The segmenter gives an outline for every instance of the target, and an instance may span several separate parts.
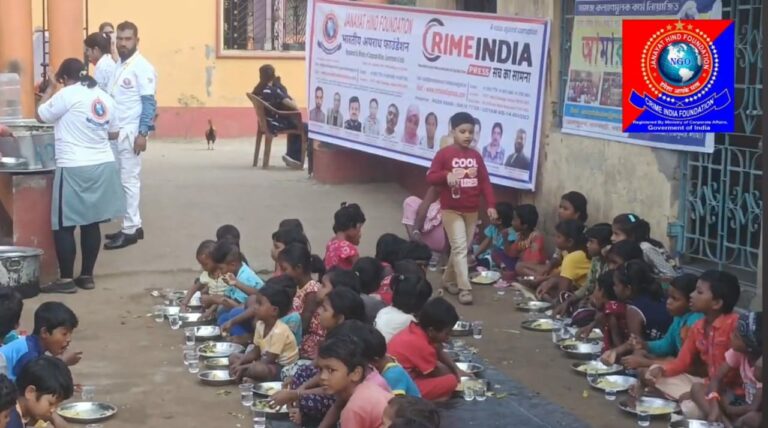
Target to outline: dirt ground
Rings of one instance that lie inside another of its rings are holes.
[[[250,427],[234,387],[220,388],[200,385],[182,363],[183,334],[146,316],[157,301],[148,293],[152,288],[187,288],[198,271],[193,254],[200,240],[212,238],[217,226],[229,222],[241,228],[243,250],[256,270],[272,268],[269,256],[270,236],[282,218],[301,218],[316,253],[323,254],[325,241],[331,236],[332,214],[342,201],[360,202],[367,217],[360,253],[372,256],[376,237],[385,232],[404,233],[401,223],[401,202],[407,195],[394,184],[325,186],[308,179],[305,172],[290,171],[278,166],[268,171],[251,168],[252,140],[218,141],[216,151],[206,151],[204,142],[153,141],[144,159],[142,210],[146,240],[124,250],[101,253],[97,269],[97,290],[69,296],[42,296],[26,301],[21,328],[31,330],[34,308],[45,300],[60,300],[71,306],[80,317],[80,327],[76,330],[72,348],[84,351],[82,363],[72,369],[77,383],[96,386],[96,398],[119,405],[119,415],[104,424],[111,428],[136,427],[178,428],[194,426],[229,427]],[[593,427],[635,426],[635,420],[623,414],[598,391],[589,389],[584,379],[569,370],[569,363],[551,343],[550,334],[527,332],[519,327],[526,314],[515,312],[510,294],[499,297],[493,289],[485,288],[475,292],[475,306],[458,308],[463,319],[485,321],[485,336],[482,340],[466,339],[495,367],[549,401],[554,401]],[[284,149],[279,145],[273,148],[274,165],[282,165],[279,158]],[[438,287],[440,278],[432,274],[432,284]],[[106,225],[102,231],[111,232],[117,225]]]

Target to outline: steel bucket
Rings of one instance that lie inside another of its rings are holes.
[[[36,248],[12,246],[0,246],[0,286],[5,287],[12,287],[24,298],[28,298],[33,297],[39,294],[39,283],[41,258],[43,251]]]

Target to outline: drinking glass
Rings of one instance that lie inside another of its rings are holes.
[[[198,362],[199,364],[199,353],[195,350],[191,350],[189,351],[185,351],[184,358],[185,364],[190,367],[190,364],[194,362]]]
[[[187,362],[193,358],[190,357],[188,361],[188,359],[187,354],[196,351],[196,349],[194,345],[184,345],[183,348],[182,355],[185,366],[189,363]]]
[[[468,363],[472,362],[473,356],[473,355],[472,351],[468,350],[463,350],[458,352],[459,356],[459,360],[462,362],[466,362]]]
[[[517,289],[514,289],[512,293],[513,299],[513,300],[516,304],[520,303],[524,300],[524,296],[523,292]]]
[[[482,401],[486,400],[486,389],[487,387],[485,382],[483,381],[477,381],[474,386],[474,398],[478,401]]]
[[[153,307],[153,312],[154,320],[159,323],[164,321],[165,313],[165,309],[162,305],[158,305]]]
[[[174,330],[175,330],[179,329],[181,325],[181,321],[178,315],[169,315],[169,321],[170,327]]]
[[[241,401],[242,406],[252,406],[254,402],[253,388],[253,384],[249,383],[244,383],[239,386]]]
[[[651,419],[651,415],[645,410],[637,410],[637,422],[639,426],[641,426],[645,427],[650,425]]]
[[[463,396],[466,401],[470,401],[474,400],[475,396],[475,390],[473,385],[471,385],[471,382],[465,382],[465,384],[463,390]]]
[[[610,401],[614,401],[615,400],[617,395],[617,391],[612,389],[606,389],[605,392],[605,396],[606,400]]]
[[[91,401],[94,399],[95,393],[95,387],[93,386],[82,386],[81,391],[81,397],[83,401]]]
[[[472,321],[472,326],[473,338],[477,339],[481,339],[483,335],[483,322],[481,321],[474,321],[473,323]]]
[[[200,370],[200,363],[199,359],[194,359],[196,360],[189,361],[187,366],[189,373],[190,373],[194,374],[199,372]]]
[[[552,332],[552,339],[553,343],[557,343],[563,340],[564,336],[563,329],[562,325],[558,324],[555,324],[553,329]]]
[[[255,405],[251,406],[252,412],[253,428],[266,428],[266,415],[264,411],[258,410]]]
[[[195,328],[193,327],[188,327],[184,329],[185,335],[185,341],[186,345],[194,345],[195,343]]]

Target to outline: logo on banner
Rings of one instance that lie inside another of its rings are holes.
[[[319,48],[329,55],[336,53],[341,49],[341,44],[338,39],[339,38],[340,30],[339,22],[334,13],[331,12],[326,14],[323,20],[322,31],[322,39],[317,42]]]
[[[633,36],[624,38],[623,83],[623,132],[659,133],[678,132],[733,132],[734,122],[733,94],[734,90],[733,61],[734,35],[733,20],[674,21],[670,20],[625,20],[623,24],[623,34]]]

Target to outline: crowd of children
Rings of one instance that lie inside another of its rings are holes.
[[[443,297],[436,297],[426,274],[434,259],[433,248],[420,240],[422,226],[418,222],[408,225],[409,241],[388,232],[377,239],[375,257],[361,257],[358,248],[366,218],[359,204],[343,203],[334,215],[333,232],[322,258],[314,255],[300,220],[286,218],[272,235],[273,275],[265,282],[253,271],[240,247],[240,233],[232,224],[218,228],[215,240],[201,241],[195,254],[202,270],[180,305],[187,312],[192,296],[199,292],[205,319],[214,319],[231,340],[249,346],[244,353],[229,356],[230,372],[237,380],[281,381],[289,387],[274,394],[269,401],[276,406],[290,404],[292,421],[304,425],[348,428],[411,427],[440,427],[440,417],[432,402],[450,399],[464,373],[443,348],[459,318],[455,307]],[[539,214],[535,205],[496,203],[482,157],[471,146],[475,122],[470,114],[458,113],[451,118],[455,145],[439,150],[426,177],[439,197],[440,217],[451,252],[440,286],[464,305],[473,303],[468,269],[473,259],[482,267],[500,269],[505,283],[517,282],[543,300],[555,303],[554,315],[570,317],[582,337],[598,327],[604,332],[604,363],[619,363],[638,372],[638,395],[651,388],[681,402],[685,414],[714,421],[730,421],[736,426],[757,426],[762,416],[762,313],[734,314],[740,291],[738,278],[724,271],[708,271],[699,276],[683,274],[662,244],[652,238],[649,223],[632,212],[616,216],[612,222],[587,226],[587,197],[571,191],[561,197],[553,239],[557,250],[548,258],[544,234],[537,229]],[[45,302],[35,310],[33,334],[20,337],[16,332],[24,303],[13,291],[0,288],[0,334],[4,339],[0,352],[0,427],[19,428],[41,418],[59,428],[64,422],[50,409],[73,394],[73,381],[67,365],[77,364],[81,355],[68,349],[78,317],[61,302]],[[489,225],[474,239],[481,199],[486,200]]]

